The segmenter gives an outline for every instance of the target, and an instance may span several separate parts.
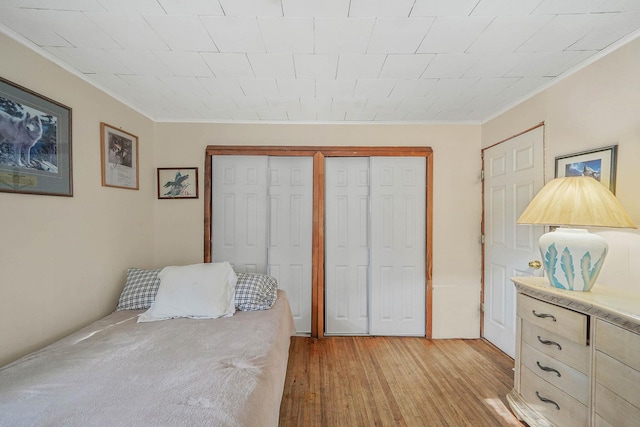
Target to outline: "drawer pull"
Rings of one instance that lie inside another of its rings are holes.
[[[540,343],[541,343],[545,345],[554,345],[558,347],[558,350],[562,350],[562,348],[560,344],[554,341],[540,339],[542,338],[540,336],[536,336]]]
[[[532,310],[533,315],[539,318],[551,318],[555,323],[556,321],[556,319],[554,315],[543,313],[536,313],[536,311],[534,310]]]
[[[560,410],[560,408],[558,404],[552,400],[541,396],[540,395],[538,391],[536,391],[536,395],[539,399],[541,401],[545,403],[549,403],[555,405],[556,409],[559,410]]]
[[[561,373],[557,370],[553,368],[541,365],[539,361],[536,361],[536,363],[539,368],[540,369],[546,372],[552,372],[556,373],[558,377],[561,377]]]

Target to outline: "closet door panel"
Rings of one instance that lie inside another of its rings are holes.
[[[229,261],[236,271],[259,272],[264,274],[267,270],[266,232],[267,228],[267,157],[263,156],[212,156],[212,262]]]
[[[325,245],[326,252],[325,267],[325,334],[341,334],[345,335],[368,334],[369,239],[369,158],[338,158],[330,157],[325,160]]]
[[[312,263],[313,195],[313,157],[269,157],[268,202],[268,272],[278,280],[279,288],[284,290],[287,294],[298,333],[311,333],[311,294],[312,286],[311,267]]]
[[[425,259],[426,243],[425,228],[426,206],[426,160],[421,157],[371,157],[371,308],[370,334],[375,335],[406,335],[425,336]]]

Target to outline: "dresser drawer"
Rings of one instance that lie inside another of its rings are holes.
[[[640,410],[601,384],[596,383],[595,392],[595,400],[596,426],[636,427],[640,421]]]
[[[612,391],[635,407],[640,408],[640,372],[599,351],[596,351],[595,358],[595,369],[596,383],[600,384]]]
[[[590,384],[589,377],[585,374],[565,364],[534,349],[527,344],[523,342],[521,353],[521,362],[523,366],[527,368],[538,376],[570,395],[584,405],[588,405],[590,398]]]
[[[606,354],[639,371],[640,371],[640,335],[624,329],[602,320],[598,319],[596,321],[595,342],[596,349]]]
[[[543,416],[550,422],[555,425],[565,427],[583,427],[588,425],[589,413],[588,407],[584,405],[561,390],[545,381],[526,368],[521,368],[521,389],[520,393],[526,400],[529,406],[539,414]]]
[[[525,320],[522,320],[521,327],[521,340],[536,350],[555,359],[560,361],[585,374],[590,374],[590,349],[586,345],[577,343],[533,324]]]
[[[581,344],[587,345],[587,316],[577,312],[538,300],[522,294],[518,294],[517,305],[518,314],[525,320],[531,323],[556,334]]]

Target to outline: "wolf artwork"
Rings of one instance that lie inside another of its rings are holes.
[[[29,112],[22,118],[13,117],[4,111],[0,111],[0,143],[8,143],[13,145],[14,161],[16,165],[21,166],[29,167],[31,160],[31,149],[38,141],[42,136],[43,131],[41,121],[38,116],[31,116]]]

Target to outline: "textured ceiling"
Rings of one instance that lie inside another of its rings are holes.
[[[636,36],[640,27],[640,0],[0,0],[0,30],[35,49],[156,121],[275,122],[454,122],[481,123],[543,88],[559,77],[614,46]]]

